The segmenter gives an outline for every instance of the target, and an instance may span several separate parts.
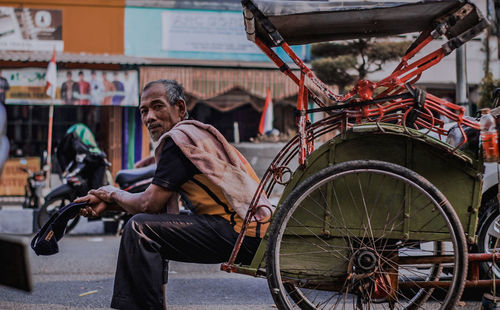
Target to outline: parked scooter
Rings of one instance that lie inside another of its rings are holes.
[[[58,210],[78,197],[86,195],[89,190],[112,184],[113,182],[109,168],[111,164],[107,161],[106,156],[98,147],[90,130],[82,124],[78,124],[71,127],[57,148],[56,156],[61,167],[65,167],[62,176],[63,184],[52,190],[45,198],[45,202],[35,216],[35,224],[40,228]],[[118,172],[115,182],[120,188],[133,193],[144,191],[150,184],[156,168],[155,164],[144,168],[122,170]],[[100,218],[88,220],[101,220],[105,222],[106,231],[119,231],[130,216],[124,212],[114,211],[107,211]],[[68,222],[66,232],[70,231],[79,223],[80,215]]]
[[[476,253],[492,253],[499,250],[498,241],[498,233],[500,225],[499,192],[499,178],[500,164],[497,162],[484,162],[484,172],[482,176],[482,190],[481,205],[478,212],[478,225],[476,233],[478,240],[472,251]],[[479,130],[464,126],[462,127],[463,133],[456,123],[449,130],[446,142],[453,146],[459,147],[460,151],[469,152],[476,154],[479,152],[481,131]],[[500,263],[483,262],[479,264],[480,271],[484,277],[500,277]],[[493,92],[493,108],[490,113],[499,119],[500,109],[500,88],[496,88]],[[464,132],[467,137],[467,142],[464,144]],[[497,132],[500,133],[500,127],[497,122]],[[479,121],[479,114],[474,120]]]
[[[156,165],[150,165],[142,168],[128,169],[120,170],[115,177],[115,182],[119,187],[121,189],[132,193],[136,193],[145,191],[152,181],[156,169]],[[111,232],[120,233],[122,228],[131,217],[133,216],[125,212],[115,211],[105,211],[101,218],[105,223],[105,232]]]
[[[26,184],[25,185],[24,200],[22,206],[23,208],[34,209],[38,209],[43,203],[43,190],[46,185],[46,181],[47,173],[43,168],[41,170],[35,171],[30,170],[27,166],[27,162],[25,158],[20,158],[19,163],[24,166],[17,168],[27,174]],[[45,151],[43,155],[42,167],[45,165],[47,158],[47,154]]]
[[[56,158],[62,171],[62,184],[51,191],[45,198],[45,202],[35,213],[35,226],[42,227],[45,222],[58,210],[76,198],[84,195],[91,189],[97,188],[104,185],[110,184],[112,181],[109,169],[110,165],[106,158],[106,154],[99,149],[92,133],[89,128],[82,124],[77,124],[70,127],[56,149]],[[79,221],[79,217],[77,217],[68,222],[67,231],[69,231],[75,227]]]
[[[19,167],[19,171],[20,170],[24,172],[28,175],[25,187],[25,191],[24,200],[22,206],[23,208],[38,209],[42,205],[43,201],[43,195],[42,191],[45,186],[46,182],[46,173],[44,170],[36,171],[31,171],[30,169],[23,167]],[[23,158],[20,160],[21,164],[26,164],[26,160]]]

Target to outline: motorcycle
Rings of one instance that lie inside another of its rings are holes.
[[[41,207],[36,211],[34,220],[35,226],[39,228],[58,210],[76,198],[84,195],[90,190],[110,183],[109,163],[106,158],[106,154],[99,149],[92,133],[89,128],[82,124],[77,124],[70,127],[61,141],[57,146],[55,154],[60,167],[63,171],[61,175],[62,184],[54,189],[45,196],[45,201]],[[77,217],[68,222],[67,231],[71,230],[77,225],[79,218]]]
[[[46,184],[46,175],[47,175],[45,170],[36,171],[32,171],[26,167],[17,168],[27,174],[27,178],[25,186],[25,190],[24,199],[22,204],[22,208],[34,209],[38,209],[43,203],[43,190]],[[27,161],[23,158],[20,158],[20,165],[27,165]],[[47,155],[44,153],[44,162]]]
[[[157,166],[154,164],[145,167],[132,169],[123,169],[118,172],[115,178],[115,182],[120,189],[127,191],[131,193],[136,193],[145,191],[152,181]],[[113,233],[114,232],[119,234],[126,222],[133,216],[125,212],[115,211],[105,211],[101,218],[105,225],[105,232]]]
[[[80,123],[71,127],[57,147],[56,153],[57,161],[61,167],[65,167],[62,176],[62,184],[51,191],[45,198],[45,202],[35,214],[35,224],[40,228],[58,210],[78,197],[86,195],[89,190],[98,188],[105,185],[113,184],[110,169],[111,164],[107,161],[106,154],[98,148],[90,129]],[[155,165],[142,168],[122,170],[118,172],[115,182],[123,189],[132,192],[144,191],[151,182],[155,169]],[[105,231],[120,230],[129,217],[125,212],[107,211],[100,218],[88,220],[101,220],[105,222]],[[80,215],[67,222],[66,232],[70,231],[79,223]]]

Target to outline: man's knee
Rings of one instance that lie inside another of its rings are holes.
[[[129,219],[124,227],[123,231],[123,235],[135,235],[142,232],[143,230],[143,226],[146,221],[147,214],[136,214]]]

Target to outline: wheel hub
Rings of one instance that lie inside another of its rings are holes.
[[[357,251],[354,256],[354,266],[357,273],[369,273],[374,271],[378,264],[378,256],[373,249],[366,248],[362,248]]]

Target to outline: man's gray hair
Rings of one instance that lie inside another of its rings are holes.
[[[182,100],[185,104],[186,103],[184,91],[183,87],[176,80],[162,79],[152,81],[146,84],[143,89],[143,93],[145,91],[154,85],[159,84],[163,85],[165,92],[165,96],[168,100],[169,104],[173,106],[178,100]],[[187,106],[186,107],[185,119],[188,119],[188,115]]]

